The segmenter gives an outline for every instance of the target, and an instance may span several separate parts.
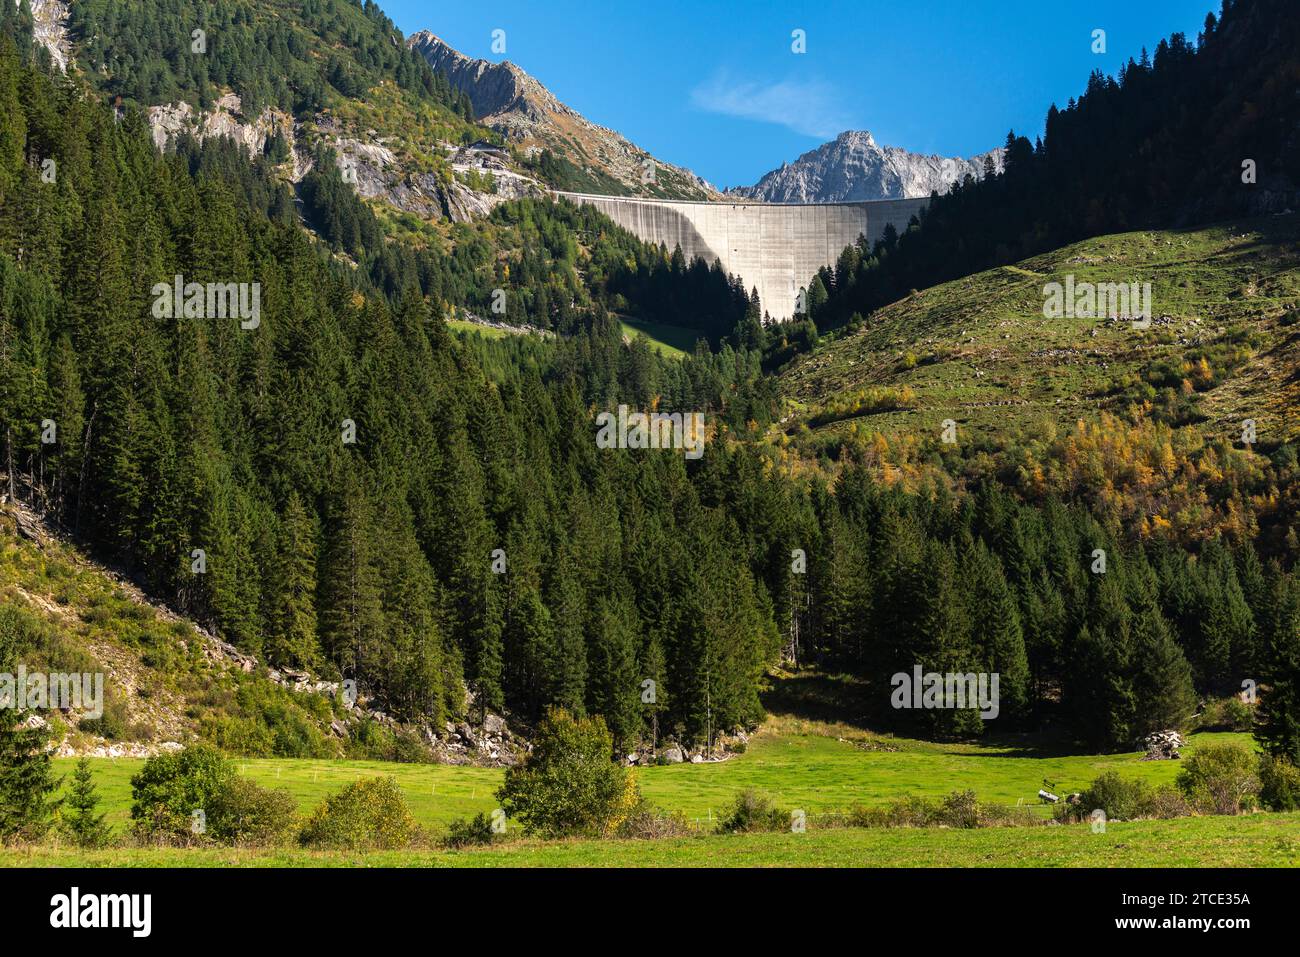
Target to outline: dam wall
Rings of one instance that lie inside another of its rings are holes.
[[[663,245],[670,251],[679,245],[688,261],[701,256],[709,264],[718,259],[724,271],[740,276],[747,291],[757,287],[763,308],[773,320],[785,320],[794,315],[797,296],[822,266],[833,265],[842,250],[863,235],[871,244],[880,238],[889,223],[901,234],[910,220],[929,200],[923,198],[823,204],[767,204],[747,202],[700,202],[657,200],[562,192],[555,193],[560,197],[595,207],[642,240]]]

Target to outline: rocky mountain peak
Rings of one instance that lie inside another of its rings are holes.
[[[983,178],[986,158],[992,159],[994,171],[1003,169],[1003,152],[1000,148],[965,159],[913,153],[899,147],[881,146],[868,130],[849,130],[762,177],[756,185],[728,190],[730,194],[767,202],[786,203],[815,203],[927,197],[933,192],[944,193],[968,174],[976,179]]]
[[[659,160],[611,129],[592,122],[554,96],[543,84],[511,61],[495,62],[466,56],[426,29],[409,36],[407,44],[423,56],[434,70],[445,75],[452,86],[468,95],[478,121],[525,148],[548,149],[570,161],[577,169],[616,181],[624,192],[687,199],[719,199],[717,190],[688,170]],[[646,183],[647,162],[655,175],[651,186]]]

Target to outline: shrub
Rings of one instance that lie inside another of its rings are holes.
[[[868,807],[856,806],[848,813],[848,822],[851,827],[920,827],[931,826],[939,822],[940,810],[938,803],[920,797],[907,796],[892,801],[884,807]]]
[[[1249,749],[1237,744],[1207,745],[1197,750],[1186,762],[1177,779],[1177,785],[1193,806],[1200,810],[1221,814],[1235,814],[1255,808],[1261,784],[1257,769],[1257,760]]]
[[[407,846],[416,836],[418,830],[397,782],[393,777],[375,777],[360,780],[327,798],[314,810],[303,829],[300,840],[306,846],[359,850],[375,848],[392,849]]]
[[[1200,728],[1214,730],[1250,731],[1254,720],[1254,708],[1235,695],[1220,699],[1212,699],[1206,703],[1198,722]]]
[[[448,847],[457,849],[469,846],[488,845],[494,842],[499,836],[493,829],[491,818],[480,812],[471,819],[457,819],[452,822],[443,843]]]
[[[769,832],[788,830],[791,824],[790,812],[777,807],[770,798],[751,789],[747,789],[737,794],[732,805],[719,822],[718,831],[724,833]]]
[[[975,792],[971,790],[953,791],[943,799],[939,811],[940,822],[952,828],[974,828],[980,826],[980,811]]]
[[[161,754],[151,758],[131,780],[133,799],[131,814],[137,834],[146,840],[189,844],[202,840],[202,833],[193,827],[195,810],[206,813],[218,791],[234,777],[234,770],[218,751],[210,745],[198,744],[173,754]]]
[[[1098,808],[1104,811],[1108,820],[1130,820],[1150,816],[1153,808],[1151,787],[1139,779],[1127,779],[1112,770],[1097,777],[1081,795],[1079,803],[1068,807],[1064,816],[1073,819],[1085,818]]]
[[[1192,813],[1192,808],[1177,787],[1169,784],[1164,784],[1152,791],[1148,816],[1159,819],[1169,819],[1188,816]]]
[[[690,826],[684,813],[680,811],[664,812],[643,797],[620,824],[616,833],[619,838],[640,839],[654,839],[684,836],[690,832]]]
[[[912,796],[893,800],[888,806],[876,808],[856,806],[843,815],[826,815],[821,818],[827,825],[872,828],[923,827],[945,826],[959,828],[1025,826],[1042,824],[1042,820],[1029,808],[979,803],[974,791],[953,791],[940,802],[920,797]]]
[[[1261,757],[1258,771],[1261,784],[1259,797],[1262,804],[1273,811],[1287,811],[1300,810],[1300,768],[1283,758],[1265,755]]]
[[[549,837],[580,835],[604,836],[614,833],[640,800],[633,777],[625,767],[612,761],[613,739],[602,718],[576,719],[565,710],[552,708],[539,726],[532,751],[522,763],[510,768],[497,795],[507,813],[521,822],[526,833]]]
[[[1252,729],[1254,721],[1254,709],[1239,697],[1233,696],[1224,705],[1224,716],[1232,730],[1244,732]]]
[[[1021,806],[1006,806],[995,804],[979,804],[979,827],[1007,827],[1036,826],[1044,824],[1044,819],[1033,812],[1029,807]]]
[[[208,836],[225,844],[245,846],[276,845],[289,843],[297,826],[296,802],[287,790],[264,788],[245,778],[235,776],[217,789],[209,803],[206,822]]]

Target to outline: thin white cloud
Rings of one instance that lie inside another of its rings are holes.
[[[824,138],[828,138],[853,127],[852,121],[840,104],[841,99],[831,84],[816,80],[798,80],[788,79],[777,82],[760,82],[735,80],[724,70],[720,70],[692,90],[691,101],[696,108],[709,112],[781,125],[801,134]]]

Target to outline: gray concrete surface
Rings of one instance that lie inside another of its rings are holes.
[[[688,261],[698,256],[710,263],[718,259],[725,271],[741,276],[747,290],[757,287],[763,307],[773,320],[789,319],[794,313],[797,297],[821,266],[833,264],[843,249],[863,234],[870,243],[879,238],[890,222],[901,235],[911,217],[929,202],[925,198],[830,204],[768,204],[741,202],[684,202],[557,192],[557,196],[595,207],[644,241],[665,245],[670,252],[679,244]]]

